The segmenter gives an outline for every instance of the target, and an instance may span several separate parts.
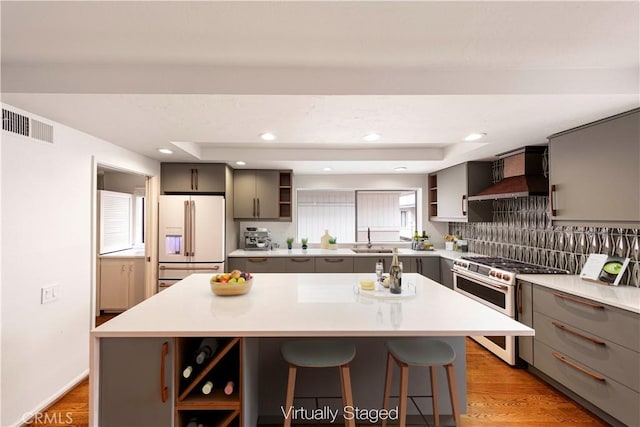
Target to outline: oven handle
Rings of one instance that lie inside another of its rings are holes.
[[[484,280],[479,276],[473,276],[469,275],[461,274],[457,271],[454,271],[454,279],[456,275],[471,280],[475,281],[480,284],[497,289],[505,291],[509,289],[510,288],[506,285],[501,285],[488,282]]]

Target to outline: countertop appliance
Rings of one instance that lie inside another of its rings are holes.
[[[269,230],[265,228],[247,227],[243,233],[244,237],[244,250],[269,250],[271,247],[271,234]]]
[[[505,258],[464,256],[455,260],[453,266],[454,290],[512,318],[517,320],[515,283],[517,274],[567,274],[567,271],[522,262]],[[516,365],[516,337],[502,336],[471,336],[474,340],[511,365]]]
[[[159,199],[159,251],[158,292],[193,273],[215,273],[224,271],[225,247],[225,200],[223,196],[167,195],[161,195]]]

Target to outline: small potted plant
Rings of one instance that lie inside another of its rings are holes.
[[[328,241],[329,245],[328,244],[328,249],[335,250],[337,249],[337,237],[331,236]]]
[[[306,237],[301,239],[302,249],[305,250],[307,249],[308,245],[307,246],[308,242],[308,237],[307,239]]]
[[[287,247],[291,251],[294,240],[294,238],[293,237],[289,237],[286,239]]]

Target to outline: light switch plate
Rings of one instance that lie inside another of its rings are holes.
[[[57,300],[59,295],[59,284],[56,283],[41,287],[41,304],[51,303]]]

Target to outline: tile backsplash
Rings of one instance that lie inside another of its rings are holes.
[[[629,257],[631,261],[619,284],[640,287],[640,229],[590,227],[552,226],[548,212],[548,197],[544,196],[513,199],[502,199],[493,201],[493,222],[469,223],[449,223],[449,233],[459,233],[469,242],[469,251],[488,256],[500,256],[540,265],[564,269],[573,274],[579,274],[589,254],[596,253]]]

